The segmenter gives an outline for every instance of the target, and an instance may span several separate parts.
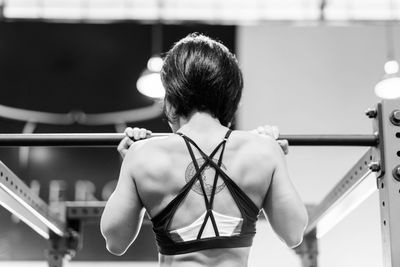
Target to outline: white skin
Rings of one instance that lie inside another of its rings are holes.
[[[124,132],[126,136],[119,144],[117,149],[120,154],[122,158],[124,158],[131,145],[135,142],[150,137],[152,133],[151,131],[144,128],[133,127],[127,127]],[[280,135],[279,130],[277,126],[263,125],[265,126],[260,126],[255,129],[250,131],[251,132],[257,134],[269,136],[274,138],[278,143],[281,147],[285,155],[287,155],[289,151],[289,145],[287,140],[278,140]],[[184,119],[183,121],[181,117],[176,123],[169,123],[171,129],[175,134],[179,130],[184,123]],[[169,113],[171,109],[170,105],[167,102],[167,112]]]
[[[133,127],[127,127],[124,132],[126,136],[123,139],[119,144],[117,149],[120,154],[122,158],[124,158],[130,147],[134,142],[150,137],[152,133],[151,131],[144,128]],[[263,125],[265,126],[260,126],[255,129],[250,131],[252,133],[269,136],[273,137],[278,143],[282,149],[285,155],[287,155],[289,151],[289,145],[287,140],[278,140],[280,135],[279,130],[277,126]],[[174,125],[170,125],[174,133],[180,128]],[[175,132],[174,128],[176,129]]]
[[[106,242],[108,250],[115,255],[122,255],[135,240],[140,230],[145,210],[152,217],[160,212],[173,198],[186,182],[182,177],[190,159],[187,149],[180,136],[174,135],[163,138],[151,138],[145,141],[135,142],[150,136],[151,132],[142,128],[127,128],[125,132],[127,136],[121,141],[118,150],[124,159],[122,165],[117,187],[107,203],[101,219],[101,230]],[[230,177],[264,213],[275,232],[289,247],[296,247],[301,242],[308,219],[306,209],[289,178],[284,155],[289,150],[287,141],[276,141],[279,137],[278,127],[265,125],[250,132],[234,131],[227,143],[224,155],[224,164]],[[225,249],[212,249],[179,255],[159,255],[160,266],[189,267],[218,266],[240,267],[247,266],[250,247]],[[199,146],[207,152],[212,150],[216,143],[211,141],[220,140],[227,130],[217,119],[205,112],[193,112],[188,118],[180,117],[175,124],[171,125],[174,132],[178,130],[195,140]],[[170,228],[175,229],[186,226],[199,217],[203,211],[198,207],[204,206],[204,196],[189,193],[187,201],[192,203],[183,205],[176,212]],[[230,216],[241,217],[240,213],[233,201],[228,190],[222,190],[215,197],[214,210]]]

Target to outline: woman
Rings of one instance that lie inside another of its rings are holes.
[[[164,108],[174,134],[165,138],[153,138],[135,143],[126,138],[121,142],[119,149],[124,156],[117,187],[107,203],[101,221],[101,230],[110,252],[116,255],[122,255],[135,239],[140,229],[145,209],[150,216],[158,245],[160,266],[220,266],[239,267],[247,266],[248,257],[255,231],[255,225],[261,210],[265,213],[278,236],[291,248],[300,244],[307,222],[307,212],[288,176],[284,155],[280,146],[268,133],[275,132],[270,128],[260,129],[261,135],[243,131],[232,131],[228,128],[238,107],[243,87],[242,75],[235,57],[220,43],[202,35],[192,34],[176,43],[166,55],[161,74],[162,81],[166,90]],[[149,132],[143,129],[130,129],[126,134],[136,140],[145,138]]]

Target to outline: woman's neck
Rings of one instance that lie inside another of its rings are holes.
[[[194,113],[187,117],[188,118],[182,118],[182,116],[179,120],[179,127],[180,125],[179,131],[184,132],[195,132],[210,131],[219,130],[223,127],[217,118],[213,117],[208,113],[204,112],[194,112]]]

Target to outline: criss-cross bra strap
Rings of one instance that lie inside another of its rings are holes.
[[[212,153],[208,155],[201,150],[195,142],[188,137],[180,133],[179,133],[184,139],[188,149],[194,165],[196,169],[196,174],[190,179],[198,179],[201,187],[204,198],[207,211],[205,217],[198,234],[197,239],[201,239],[202,234],[205,228],[205,227],[209,217],[212,223],[213,228],[216,236],[219,236],[219,232],[212,210],[213,202],[217,184],[218,177],[221,169],[222,160],[226,142],[230,135],[231,131],[230,129],[226,134],[222,142],[219,143]],[[215,170],[215,175],[214,179],[211,193],[209,201],[207,194],[201,174],[205,167],[210,165],[210,163]],[[204,160],[203,165],[199,168],[198,164],[192,149],[191,144],[199,151],[202,156]],[[218,164],[213,163],[213,158],[216,152],[222,147],[219,159],[218,160]],[[190,184],[193,186],[194,182]]]
[[[242,214],[248,214],[249,212],[254,213],[258,213],[258,208],[250,198],[243,191],[225,172],[220,165],[209,159],[208,164],[216,170],[218,170],[218,175],[223,179],[225,184],[228,188],[240,210]],[[190,137],[185,136],[189,142],[199,150],[203,157],[208,157],[198,146],[194,141],[189,138]],[[231,131],[228,131],[224,139],[229,138]],[[223,146],[223,144],[225,140],[219,144]],[[242,207],[243,204],[245,204],[246,208]],[[240,198],[241,205],[238,203]]]
[[[192,159],[192,162],[195,167],[196,172],[194,176],[195,177],[200,177],[199,181],[201,186],[201,188],[203,195],[206,195],[203,179],[201,179],[201,172],[203,172],[199,170],[198,162],[197,161],[193,151],[188,141],[186,140],[184,135],[181,135],[185,141],[186,144],[190,155]],[[207,208],[209,206],[209,202],[207,198],[205,198],[205,204]],[[205,162],[202,164],[206,166],[202,167],[204,168],[208,165],[206,165],[206,162]],[[193,179],[193,178],[194,177],[190,178]]]
[[[247,195],[226,173],[226,172],[221,169],[220,168],[219,174],[222,179],[223,179],[225,184],[229,190],[234,200],[238,206],[241,211],[242,214],[257,213],[258,213],[259,210],[257,206]],[[212,167],[217,168],[218,168],[218,166],[215,162],[211,161],[209,163]],[[239,204],[239,200],[240,198],[240,202]],[[245,207],[242,206],[245,205]]]
[[[219,144],[217,146],[212,152],[209,156],[202,151],[194,142],[193,140],[192,140],[188,137],[180,133],[177,133],[182,136],[187,146],[190,155],[194,166],[195,166],[196,172],[192,178],[190,179],[198,179],[202,190],[202,192],[205,197],[205,204],[208,210],[210,207],[210,203],[207,197],[206,191],[205,189],[204,182],[201,176],[202,171],[209,165],[209,163],[215,155],[221,146],[225,143],[225,139]],[[204,161],[201,167],[198,166],[198,163],[191,146],[191,143],[196,145],[194,146],[198,149],[204,160]]]
[[[226,142],[228,139],[232,131],[233,130],[228,130],[224,138],[222,147],[220,155],[218,162],[218,167],[219,171],[218,172],[216,168],[215,174],[214,181],[210,198],[210,204],[211,208],[213,207],[213,203],[217,186],[217,181],[221,170],[223,155],[225,150]]]
[[[207,208],[212,208],[212,206],[216,189],[217,182],[219,174],[222,170],[221,168],[223,156],[225,148],[226,142],[231,134],[232,130],[229,129],[224,137],[223,141],[219,143],[212,153],[209,156],[201,150],[199,146],[191,139],[183,134],[179,133],[184,139],[187,146],[193,162],[196,168],[196,171],[198,171],[198,165],[196,159],[195,159],[193,151],[189,143],[190,143],[197,148],[197,149],[201,154],[205,162],[202,164],[210,165],[212,161],[213,163],[213,158],[216,153],[219,149],[221,147],[222,147],[220,155],[217,166],[216,167],[215,164],[211,164],[215,166],[211,166],[215,169],[215,175],[213,183],[212,191],[210,197],[210,201],[206,201]],[[204,196],[205,194],[204,190],[203,192]]]
[[[204,164],[199,168],[197,161],[193,159],[195,159],[194,154],[189,144],[187,143],[185,137],[184,139],[192,158],[194,166],[197,171],[193,176],[179,192],[175,198],[157,215],[153,218],[155,221],[159,221],[165,219],[166,221],[164,225],[165,232],[169,228],[172,222],[173,216],[180,205],[180,204],[186,197],[190,191],[190,190],[200,176],[201,174],[208,165]],[[214,157],[219,148],[216,148],[210,155],[210,157]],[[178,134],[183,137],[183,133],[176,133]],[[201,150],[201,153],[205,154]],[[207,163],[207,160],[204,161]],[[187,138],[189,137],[184,136]]]

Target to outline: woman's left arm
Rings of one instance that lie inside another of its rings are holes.
[[[129,151],[126,156],[122,164],[118,182],[115,190],[108,200],[101,218],[100,229],[101,227],[101,232],[106,241],[107,248],[113,255],[123,255],[138,235],[143,219],[145,210],[139,197],[135,183],[132,174],[132,158],[134,151]]]

